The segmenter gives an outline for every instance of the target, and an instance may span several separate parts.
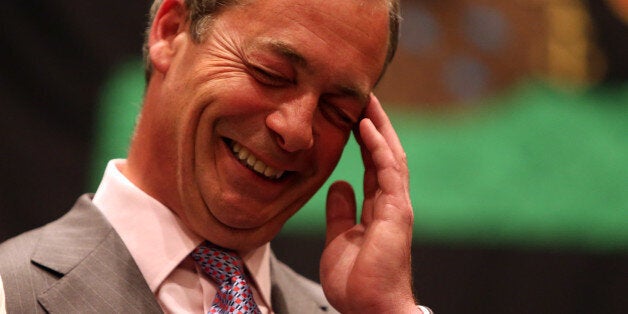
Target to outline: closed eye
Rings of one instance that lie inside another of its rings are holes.
[[[338,127],[345,130],[350,130],[357,121],[354,119],[349,114],[339,107],[327,102],[323,102],[320,107],[320,111],[327,120]]]
[[[259,66],[249,65],[248,67],[251,74],[257,81],[267,86],[280,87],[295,83],[291,79],[276,73],[274,73]]]

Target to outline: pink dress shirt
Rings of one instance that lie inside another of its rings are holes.
[[[100,185],[92,201],[102,212],[120,236],[134,259],[159,304],[166,313],[207,313],[217,290],[215,283],[203,273],[189,255],[195,247],[204,240],[189,230],[172,211],[141,190],[126,178],[118,169],[125,164],[126,160],[118,159],[109,162]],[[254,298],[263,314],[273,313],[270,307],[271,294],[270,267],[269,263],[270,249],[268,244],[249,252],[239,252],[251,276]]]

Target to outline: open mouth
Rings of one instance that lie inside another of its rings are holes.
[[[267,165],[256,157],[245,147],[238,143],[232,140],[226,139],[225,140],[226,143],[230,148],[235,157],[239,160],[241,164],[245,166],[264,178],[272,180],[280,180],[286,175],[286,171],[277,169]]]

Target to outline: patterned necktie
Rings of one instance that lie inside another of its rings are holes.
[[[261,313],[253,298],[252,292],[246,280],[244,272],[242,260],[233,252],[216,246],[208,242],[204,242],[191,253],[192,257],[206,274],[218,284],[218,290],[208,313],[231,314],[231,313],[244,314],[257,314]]]

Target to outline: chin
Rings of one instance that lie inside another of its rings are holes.
[[[212,234],[213,239],[208,240],[211,242],[222,247],[238,251],[249,251],[262,246],[272,240],[278,232],[271,232],[268,230],[256,229],[255,231],[251,230],[233,229],[230,232],[221,234]]]
[[[223,247],[239,251],[246,251],[254,249],[263,245],[273,239],[280,230],[283,224],[277,225],[277,223],[272,221],[266,221],[260,225],[260,219],[249,217],[228,217],[228,220],[223,221],[215,217],[211,218],[212,222],[208,225],[198,226],[201,232],[198,232],[202,237],[215,244]]]
[[[220,224],[227,228],[244,232],[254,232],[254,231],[264,227],[272,218],[267,215],[262,213],[259,211],[249,211],[256,206],[244,206],[240,205],[238,206],[222,206],[223,209],[213,210],[210,207],[210,215]]]

